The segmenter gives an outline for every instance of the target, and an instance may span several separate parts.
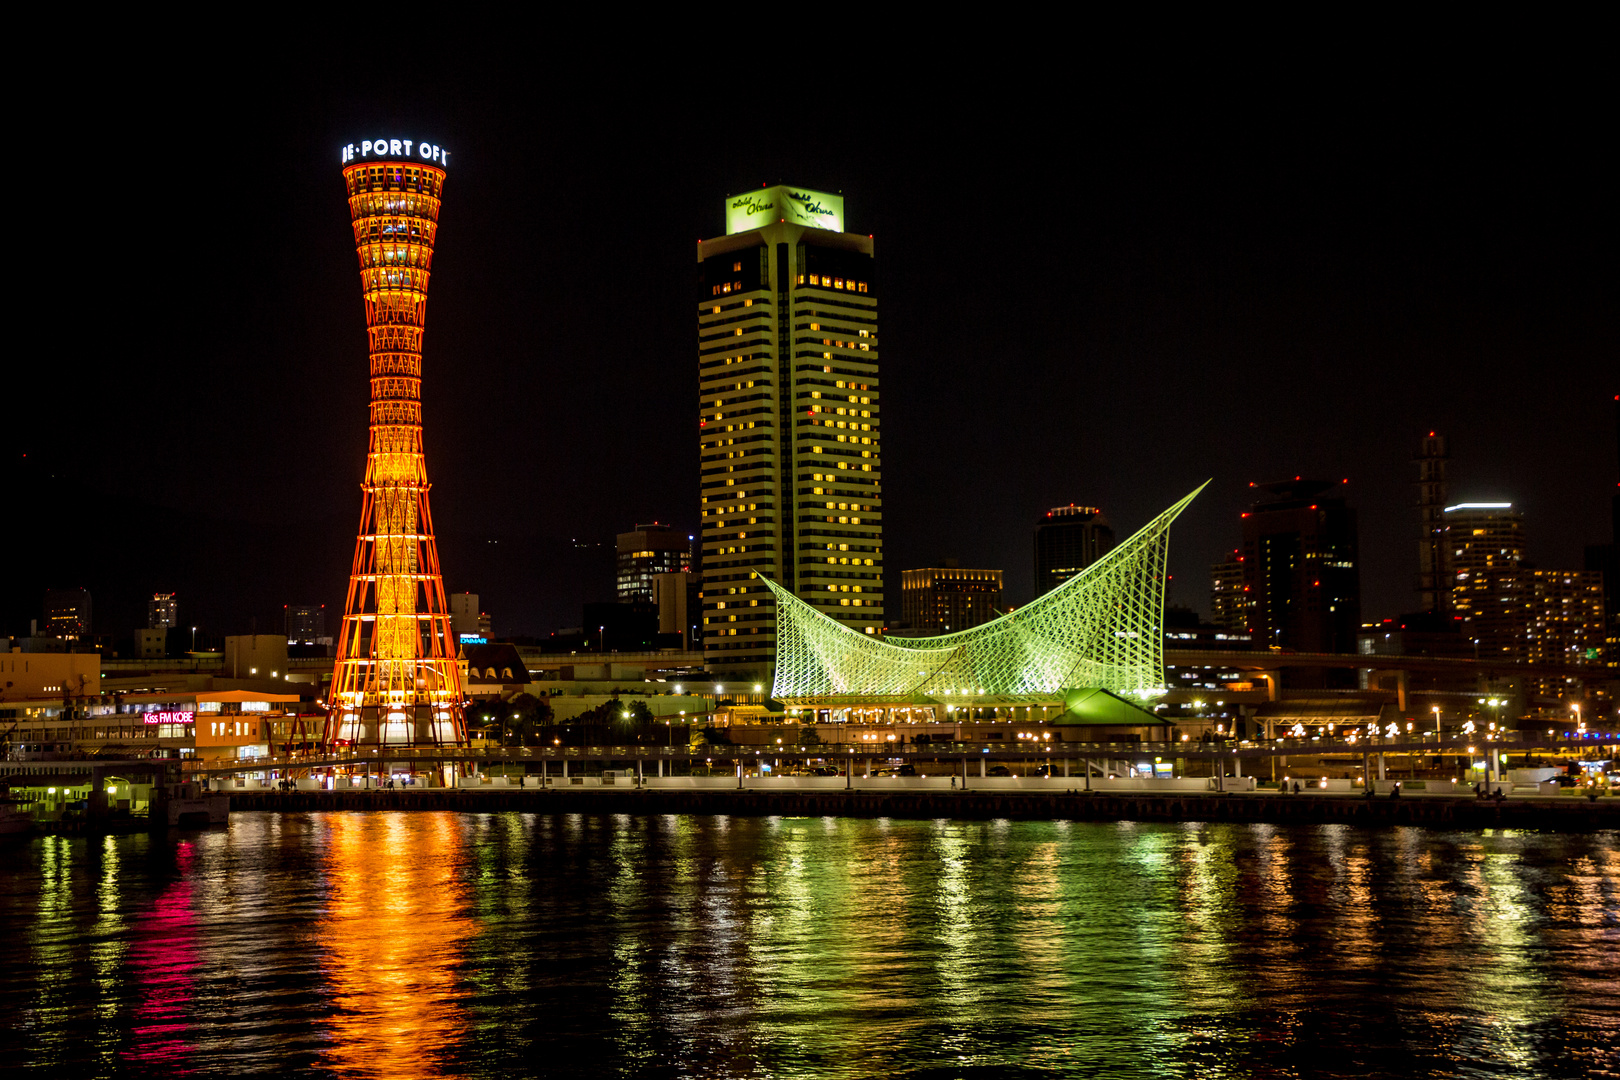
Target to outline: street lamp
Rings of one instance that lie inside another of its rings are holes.
[[[1441,714],[1440,706],[1436,705],[1431,707],[1431,711],[1434,713],[1435,719],[1437,742],[1441,734]]]

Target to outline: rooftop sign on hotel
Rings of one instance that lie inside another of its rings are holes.
[[[779,185],[733,196],[726,203],[726,230],[728,235],[749,231],[779,222],[839,232],[843,231],[844,200],[841,196],[785,185]]]

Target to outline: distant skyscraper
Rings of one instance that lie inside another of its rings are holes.
[[[1039,596],[1053,589],[1099,559],[1114,547],[1115,539],[1112,528],[1099,509],[1071,504],[1049,510],[1037,523],[1034,535],[1035,595]]]
[[[1243,516],[1242,578],[1249,604],[1249,629],[1256,648],[1281,647],[1303,652],[1355,653],[1360,623],[1358,538],[1355,511],[1347,506],[1336,482],[1295,480],[1260,486],[1270,496],[1254,503]]]
[[[1212,582],[1211,601],[1212,621],[1218,627],[1230,633],[1247,634],[1250,622],[1248,595],[1245,591],[1243,569],[1243,558],[1241,550],[1234,550],[1229,559],[1214,565],[1211,572]]]
[[[616,597],[619,602],[654,601],[654,577],[659,574],[688,572],[692,570],[691,536],[671,526],[656,524],[637,525],[633,531],[617,535]]]
[[[284,608],[285,634],[289,645],[314,645],[322,642],[325,637],[325,612],[324,605],[291,605]]]
[[[177,626],[177,598],[175,593],[155,593],[149,602],[148,619],[148,629],[170,629]]]
[[[1462,621],[1465,633],[1475,642],[1477,658],[1521,658],[1527,599],[1523,594],[1525,583],[1519,572],[1524,557],[1523,518],[1508,502],[1464,503],[1444,508],[1445,534],[1444,558],[1452,611]]]
[[[843,197],[786,185],[736,195],[726,201],[726,236],[699,242],[697,288],[704,651],[709,668],[719,676],[767,681],[775,660],[775,607],[772,594],[755,575],[771,578],[822,612],[863,633],[875,634],[883,622],[882,488],[876,283],[872,239],[843,231]]]
[[[1522,658],[1528,662],[1578,666],[1594,666],[1603,663],[1605,626],[1602,576],[1599,572],[1520,569],[1519,574],[1524,583],[1521,593],[1527,604]],[[1543,693],[1552,689],[1543,679]]]
[[[88,638],[91,632],[92,620],[91,598],[89,590],[80,589],[47,590],[44,600],[44,610],[47,636],[72,641],[79,641]]]
[[[1604,580],[1600,571],[1537,569],[1526,563],[1524,519],[1509,503],[1465,503],[1446,508],[1446,554],[1454,614],[1461,620],[1479,658],[1572,666],[1603,665],[1606,651]],[[1537,679],[1539,693],[1556,695],[1573,689],[1567,679]]]
[[[903,617],[909,629],[943,634],[963,630],[992,620],[1001,613],[1002,595],[1002,574],[1001,570],[969,569],[947,566],[902,571],[901,597]]]
[[[1421,610],[1438,612],[1449,607],[1449,592],[1445,578],[1445,530],[1444,509],[1447,498],[1447,455],[1445,438],[1432,431],[1422,441],[1415,461],[1417,474],[1416,483],[1419,520],[1418,572],[1417,579]]]

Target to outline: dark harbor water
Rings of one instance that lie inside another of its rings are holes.
[[[1587,1076],[1620,1070],[1620,835],[1441,833],[1414,829],[491,814],[237,814],[228,831],[95,839],[42,838],[0,846],[0,1019],[7,1071],[57,1076],[138,1075],[909,1077]]]

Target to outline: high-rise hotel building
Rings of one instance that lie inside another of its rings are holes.
[[[775,612],[770,593],[756,575],[775,580],[818,609],[863,633],[877,634],[884,617],[877,295],[872,238],[844,232],[842,197],[790,186],[777,185],[727,199],[725,236],[699,242],[697,286],[700,388],[702,630],[707,665],[717,678],[768,683],[775,658]]]

